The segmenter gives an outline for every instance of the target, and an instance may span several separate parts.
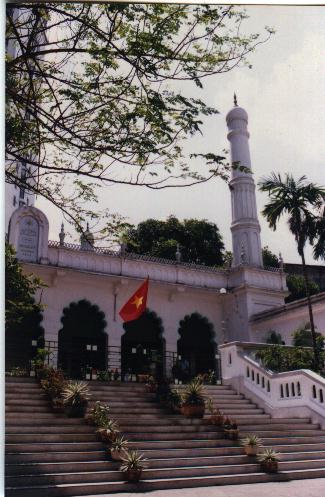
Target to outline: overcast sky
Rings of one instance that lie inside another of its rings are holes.
[[[325,62],[324,51],[325,7],[250,6],[245,9],[250,17],[245,23],[245,30],[260,33],[265,25],[274,27],[276,33],[269,42],[261,46],[250,57],[253,69],[242,68],[223,75],[218,75],[206,81],[204,90],[207,103],[213,104],[221,113],[210,118],[198,143],[199,147],[215,148],[216,154],[229,146],[226,136],[227,132],[225,117],[233,102],[233,92],[237,93],[239,105],[247,110],[249,117],[250,147],[255,182],[272,171],[291,172],[296,177],[306,174],[309,180],[325,185],[324,137],[325,133]],[[164,219],[172,213],[181,219],[192,217],[212,221],[218,225],[224,238],[227,249],[231,250],[231,240],[230,225],[231,221],[230,194],[228,187],[222,180],[216,179],[211,182],[186,189],[176,189],[157,191],[119,186],[113,186],[102,189],[100,196],[100,207],[106,207],[127,217],[129,222],[136,223],[150,217]],[[271,250],[277,253],[281,251],[286,262],[299,262],[293,238],[283,220],[275,233],[268,228],[266,223],[260,215],[262,245],[268,245]],[[35,204],[47,214],[50,224],[50,239],[57,240],[62,218],[61,213],[56,211],[42,199]],[[257,193],[257,210],[261,211],[266,200],[265,194]],[[309,263],[314,263],[309,249],[306,257]]]

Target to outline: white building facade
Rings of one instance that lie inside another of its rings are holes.
[[[120,350],[126,332],[118,312],[145,279],[149,276],[148,308],[161,318],[164,361],[164,370],[168,375],[172,366],[167,357],[181,357],[179,348],[180,326],[185,317],[197,314],[206,320],[212,328],[213,353],[218,357],[218,345],[236,340],[242,342],[263,341],[271,323],[266,314],[284,305],[284,298],[287,294],[286,279],[282,269],[263,268],[261,251],[260,228],[257,214],[254,181],[252,177],[248,143],[247,114],[245,110],[236,106],[227,114],[228,136],[231,147],[232,161],[245,168],[235,168],[230,182],[232,215],[233,266],[227,269],[213,268],[120,252],[116,252],[94,247],[82,241],[81,245],[65,244],[63,228],[59,236],[60,241],[48,241],[48,219],[39,209],[29,206],[19,208],[11,215],[9,241],[16,249],[18,258],[23,264],[25,272],[39,276],[46,286],[41,292],[44,314],[42,325],[45,331],[45,339],[59,347],[64,311],[72,304],[85,300],[98,307],[105,317],[106,324],[104,332],[108,352],[105,367],[112,368],[111,353]],[[85,345],[88,350],[97,350],[96,343],[92,344],[92,330],[90,325]],[[122,360],[120,356],[114,363],[114,367],[120,369]],[[142,353],[150,346],[142,342]],[[265,322],[257,316],[266,316]],[[132,345],[130,354],[137,348]]]

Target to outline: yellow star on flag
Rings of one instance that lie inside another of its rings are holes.
[[[135,305],[137,309],[141,306],[143,302],[143,298],[144,298],[143,296],[139,297],[135,296],[134,301],[131,303]]]

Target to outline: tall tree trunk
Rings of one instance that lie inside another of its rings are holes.
[[[303,274],[305,282],[306,294],[308,306],[310,323],[312,339],[313,348],[314,356],[314,366],[316,371],[318,371],[320,362],[319,359],[319,352],[317,347],[316,338],[315,328],[313,314],[309,284],[309,279],[306,267],[304,252],[302,249],[301,254],[302,264]]]

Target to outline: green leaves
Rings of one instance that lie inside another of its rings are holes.
[[[255,34],[240,36],[239,25],[245,16],[241,10],[228,6],[149,4],[70,4],[50,3],[42,6],[25,4],[15,8],[15,17],[10,7],[7,13],[7,33],[11,45],[18,47],[16,51],[11,50],[7,60],[7,180],[17,185],[20,179],[14,172],[17,161],[25,160],[30,168],[36,168],[37,181],[30,182],[30,189],[63,210],[66,216],[78,224],[87,214],[83,204],[96,196],[96,186],[118,184],[144,185],[153,189],[198,183],[217,176],[227,180],[228,167],[224,158],[212,149],[203,154],[194,154],[188,138],[204,132],[207,117],[217,114],[217,110],[198,97],[206,77],[229,71],[245,63],[246,58],[260,41]],[[69,184],[70,195],[61,191],[64,182]],[[77,176],[78,182],[68,179]],[[91,217],[97,216],[93,210]]]

